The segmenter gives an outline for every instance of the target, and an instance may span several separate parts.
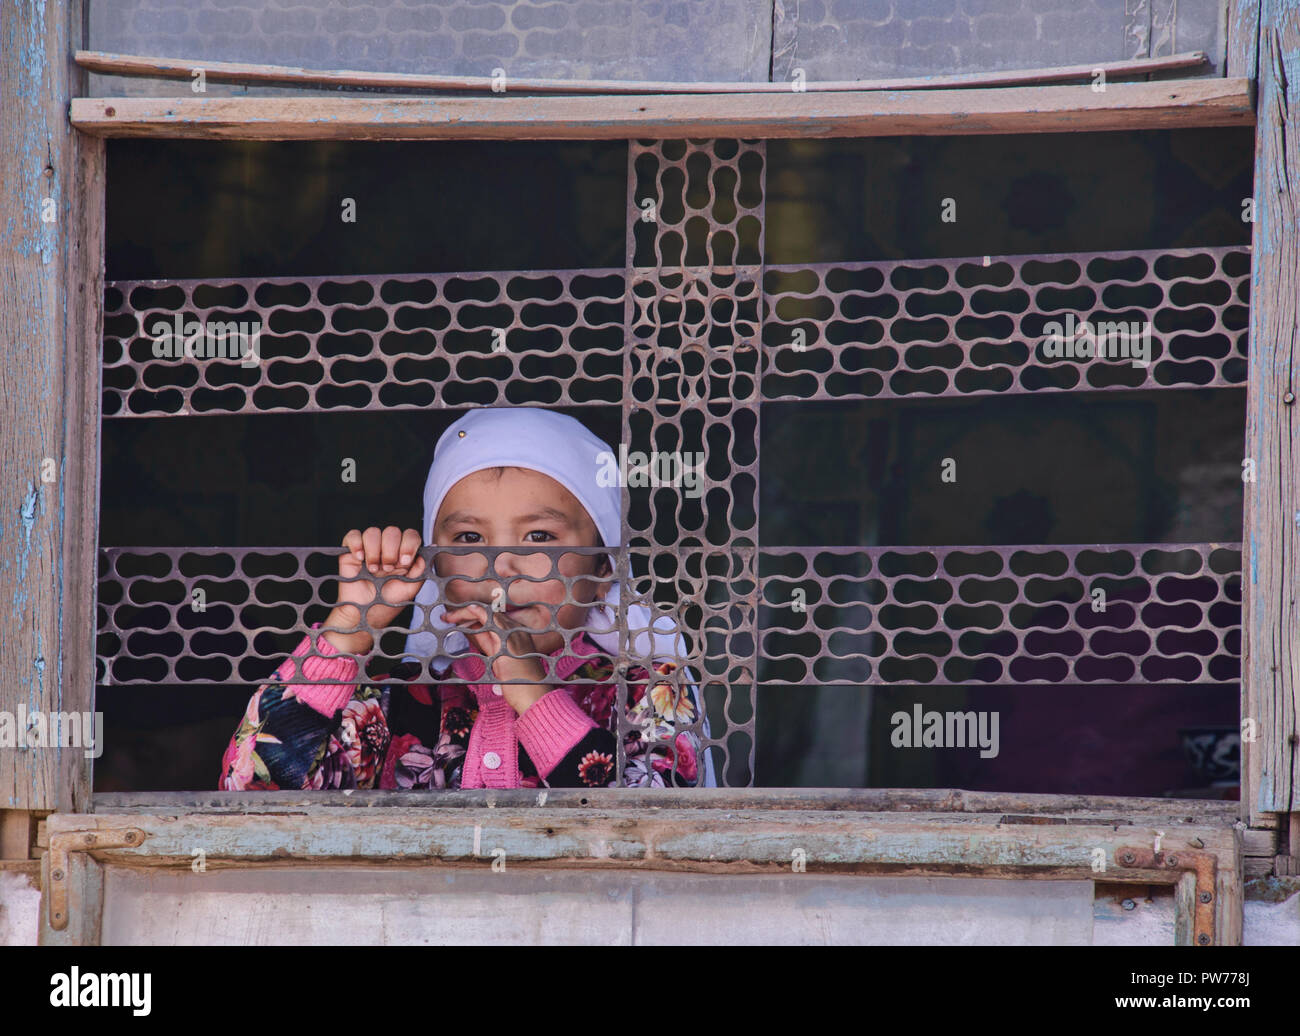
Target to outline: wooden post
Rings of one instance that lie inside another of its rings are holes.
[[[0,208],[6,215],[0,222],[0,341],[7,353],[0,370],[0,470],[0,583],[6,591],[5,628],[0,638],[0,711],[7,714],[0,741],[0,810],[89,810],[90,760],[81,748],[30,747],[24,721],[38,711],[45,715],[91,710],[94,684],[94,618],[100,334],[103,288],[103,142],[73,131],[68,116],[72,95],[84,91],[84,75],[71,58],[83,41],[84,0],[64,4],[3,3],[0,10]]]
[[[1227,47],[1225,75],[1230,78],[1245,78],[1253,80],[1257,79],[1257,52],[1259,33],[1260,0],[1229,0],[1227,14]]]
[[[1260,10],[1253,244],[1249,339],[1248,404],[1244,468],[1242,704],[1243,726],[1257,738],[1243,737],[1242,815],[1252,826],[1277,825],[1275,814],[1300,810],[1300,727],[1296,724],[1300,701],[1300,612],[1297,605],[1300,571],[1300,412],[1297,378],[1300,346],[1297,299],[1300,258],[1300,8],[1299,0],[1263,0]]]

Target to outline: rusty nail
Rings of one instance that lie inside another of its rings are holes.
[[[116,112],[114,107],[109,106],[105,108],[105,114],[107,117],[111,117],[115,116]]]
[[[55,881],[62,881],[64,877],[64,873],[62,869],[56,868],[51,871],[51,879]]]
[[[1131,852],[1126,852],[1122,854],[1121,861],[1125,865],[1132,865],[1135,861],[1135,855]]]
[[[83,842],[88,845],[94,844],[95,840],[95,834],[88,833],[83,836]]]
[[[1201,933],[1197,938],[1198,944],[1204,946],[1210,944],[1211,940],[1209,935],[1205,933]]]
[[[47,165],[44,170],[44,175],[47,177],[53,177],[55,173],[55,168],[51,165]]]
[[[1169,855],[1166,859],[1166,865],[1170,867],[1176,867],[1178,864],[1178,859],[1177,855]]]
[[[1204,891],[1199,894],[1199,902],[1208,904],[1212,901],[1213,897],[1212,893],[1208,891]]]
[[[1293,404],[1295,400],[1295,396],[1294,392],[1289,391],[1284,394],[1283,401],[1287,406]]]

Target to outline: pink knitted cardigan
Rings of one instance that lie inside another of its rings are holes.
[[[562,683],[518,715],[504,697],[500,683],[481,682],[488,671],[483,655],[466,653],[453,658],[453,671],[469,685],[440,684],[441,700],[472,692],[477,700],[479,712],[471,731],[461,779],[461,788],[509,788],[521,786],[518,750],[521,743],[543,779],[597,723],[579,706],[574,696],[590,689],[590,684],[570,685]],[[359,666],[355,659],[340,654],[323,635],[309,633],[277,671],[277,676],[300,701],[328,718],[343,708],[354,693]],[[571,638],[571,653],[563,658],[564,644],[551,653],[557,679],[565,681],[599,649],[580,633]],[[341,684],[294,684],[295,658],[301,658],[302,679],[349,681]],[[314,636],[319,657],[308,654]]]

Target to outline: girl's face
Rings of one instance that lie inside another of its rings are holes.
[[[504,603],[506,616],[538,631],[553,623],[558,629],[533,635],[539,651],[551,653],[565,644],[561,629],[580,629],[586,622],[587,608],[604,597],[611,583],[586,577],[609,574],[602,555],[564,553],[554,560],[559,574],[576,579],[567,602],[565,583],[551,574],[552,555],[523,549],[532,546],[596,546],[599,532],[583,506],[571,492],[550,477],[529,469],[507,467],[503,472],[487,469],[472,473],[456,483],[443,499],[433,527],[433,539],[437,546],[471,546],[520,547],[519,551],[502,552],[495,560],[495,574],[487,554],[435,554],[435,574],[448,579],[444,591],[449,606],[476,601],[490,608],[495,597]],[[488,577],[475,583],[463,577]]]

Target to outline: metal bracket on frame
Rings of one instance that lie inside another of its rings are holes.
[[[142,844],[147,836],[141,828],[132,827],[123,829],[98,829],[50,834],[48,849],[50,887],[48,891],[50,927],[55,930],[66,930],[69,919],[69,892],[68,888],[69,854],[73,852],[86,852],[100,849],[133,848]]]
[[[1115,850],[1115,863],[1124,868],[1148,870],[1177,870],[1193,872],[1196,876],[1193,939],[1196,945],[1207,946],[1214,944],[1215,930],[1215,896],[1217,872],[1217,858],[1215,854],[1201,850],[1185,849],[1168,851],[1132,846],[1122,846]]]

